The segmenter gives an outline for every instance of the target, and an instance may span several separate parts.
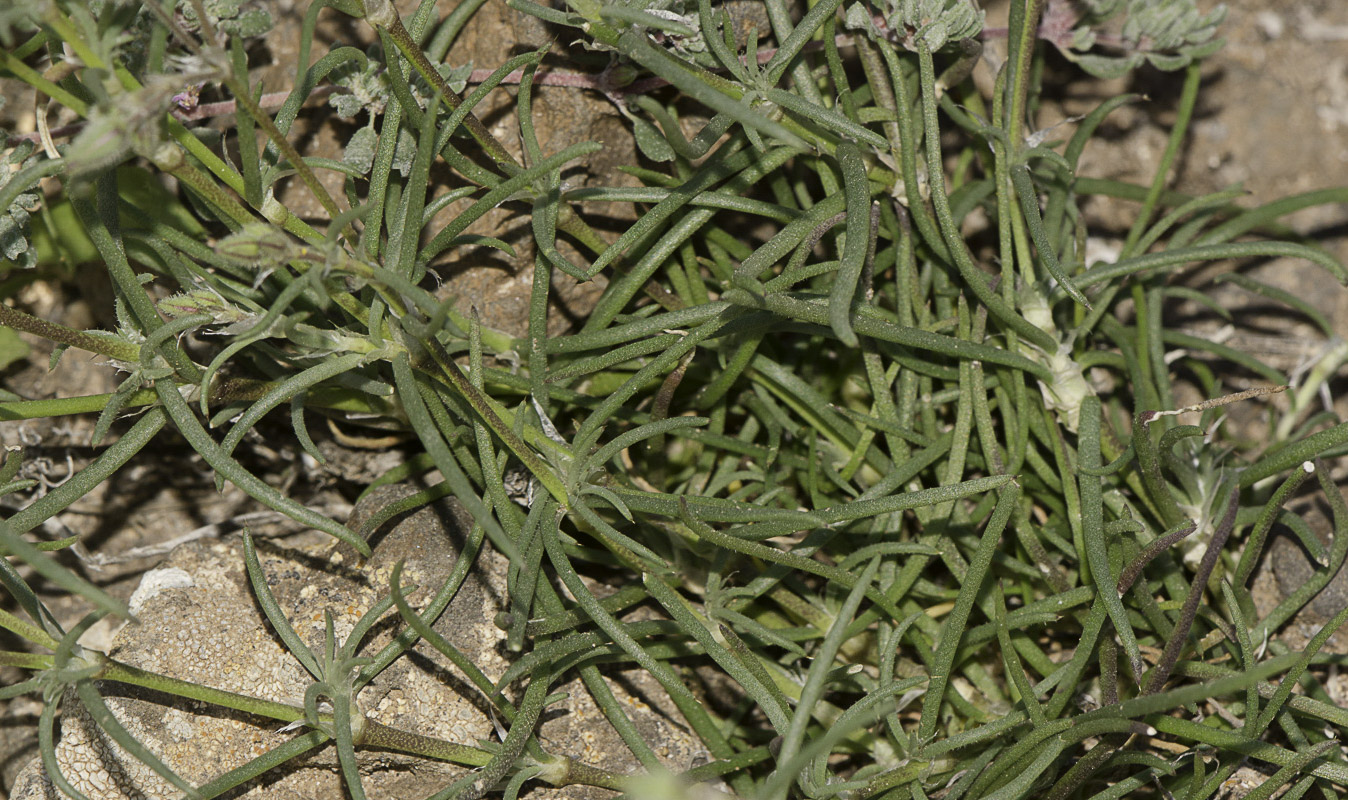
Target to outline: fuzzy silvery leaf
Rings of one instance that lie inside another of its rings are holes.
[[[1142,54],[1134,53],[1116,58],[1096,55],[1089,53],[1083,53],[1072,56],[1072,60],[1082,67],[1088,74],[1101,79],[1111,79],[1121,77],[1141,64],[1144,60]]]
[[[632,123],[637,146],[645,157],[653,161],[660,162],[672,161],[675,156],[675,152],[668,142],[656,127],[646,119],[633,115],[628,118]]]
[[[353,119],[366,107],[360,98],[350,94],[334,94],[329,97],[329,103],[335,110],[339,117],[346,119]]]
[[[844,26],[852,30],[863,30],[873,39],[898,37],[902,44],[909,49],[937,50],[948,44],[978,35],[983,29],[984,13],[975,6],[971,0],[885,0],[877,10],[879,18],[889,30],[882,30],[870,4],[858,2],[847,8]]]
[[[133,91],[118,93],[99,103],[91,109],[84,128],[72,141],[65,153],[66,174],[73,176],[98,171],[115,165],[132,155],[154,158],[164,154],[164,147],[168,143],[164,113],[179,103],[183,86],[176,75],[155,74],[147,77],[143,86]]]
[[[362,174],[368,174],[373,166],[377,145],[377,134],[372,126],[366,126],[358,130],[347,143],[343,153],[342,162],[355,168]]]
[[[240,37],[251,37],[261,35],[271,30],[274,25],[271,15],[264,5],[256,0],[206,0],[202,5],[213,24],[228,35]],[[197,30],[198,26],[195,5],[187,0],[179,0],[177,8],[190,30]]]
[[[382,74],[384,66],[374,59],[370,59],[362,69],[350,61],[340,65],[331,73],[330,78],[335,84],[346,89],[348,93],[331,95],[328,101],[341,117],[348,119],[356,117],[362,110],[368,110],[372,117],[382,114],[391,94]]]
[[[1158,69],[1165,71],[1174,71],[1186,67],[1193,60],[1190,55],[1183,53],[1174,54],[1150,53],[1146,55],[1146,61]]]
[[[1083,17],[1102,19],[1110,17],[1122,10],[1127,0],[1078,0],[1077,5],[1083,9]]]
[[[472,61],[461,65],[455,66],[444,64],[437,65],[437,69],[456,93],[462,93],[467,86],[467,82],[473,71]]]
[[[1207,42],[1199,44],[1190,45],[1184,48],[1184,52],[1192,58],[1196,59],[1205,58],[1218,50],[1225,44],[1225,40],[1220,38],[1215,38]]]
[[[233,19],[220,21],[220,28],[231,36],[244,37],[253,37],[262,35],[271,30],[274,25],[273,19],[267,10],[260,8],[246,10]]]
[[[872,15],[865,3],[856,3],[847,8],[844,20],[844,27],[850,30],[857,30],[866,31],[871,38],[878,39],[882,35],[876,25]]]
[[[1089,50],[1095,45],[1097,38],[1095,31],[1087,26],[1081,26],[1072,31],[1071,38],[1068,46],[1071,51],[1084,52]]]
[[[1207,13],[1200,12],[1194,0],[1082,0],[1084,12],[1080,25],[1073,30],[1067,55],[1096,77],[1117,77],[1145,62],[1165,71],[1173,71],[1215,51],[1223,43],[1216,36],[1218,28],[1227,15],[1226,5],[1219,5]],[[1117,37],[1125,54],[1118,56],[1106,56],[1086,53],[1097,41],[1096,29],[1123,14]]]
[[[938,19],[924,25],[916,32],[914,39],[920,49],[932,51],[938,50],[947,40],[948,29],[943,20]]]
[[[1214,38],[1220,26],[1225,20],[1229,9],[1223,4],[1218,6],[1205,16],[1198,20],[1190,29],[1186,37],[1186,42],[1190,44],[1198,44],[1209,41]]]
[[[1205,29],[1209,38],[1215,31],[1215,26],[1204,24],[1205,17],[1200,16],[1198,10],[1191,3],[1171,3],[1137,9],[1129,18],[1124,27],[1123,35],[1126,40],[1141,43],[1150,41],[1149,50],[1173,50],[1190,41],[1191,34],[1198,41],[1203,40]],[[1219,7],[1218,11],[1225,11]]]
[[[27,270],[36,266],[36,253],[31,244],[30,239],[29,213],[16,203],[0,219],[0,249],[6,262]],[[36,195],[20,195],[21,202],[24,198],[30,198],[30,202],[36,202]]]
[[[7,209],[0,210],[0,255],[10,264],[26,269],[36,266],[37,255],[31,241],[30,212],[40,205],[41,197],[40,193],[27,190],[35,187],[24,187]],[[36,160],[36,145],[25,141],[8,154],[0,165],[0,188],[5,187],[28,162]]]
[[[933,51],[948,43],[977,35],[982,30],[984,14],[966,0],[899,0],[898,4],[890,3],[891,12],[885,16],[892,28],[910,35],[915,46]]]

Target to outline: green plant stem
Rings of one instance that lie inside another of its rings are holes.
[[[557,762],[559,767],[555,786],[580,785],[585,785],[620,791],[624,789],[630,779],[626,776],[620,775],[568,758],[562,758]]]
[[[341,210],[305,160],[277,127],[272,117],[261,110],[248,88],[232,75],[227,75],[224,82],[234,96],[236,104],[261,128],[268,138],[278,149],[284,159],[289,162],[301,180],[323,207],[330,218],[335,219],[341,216]],[[354,231],[348,226],[345,233],[354,241]],[[250,142],[243,145],[250,147],[254,145]]]
[[[414,363],[417,369],[447,380],[457,393],[466,400],[483,421],[511,450],[564,508],[569,506],[569,497],[564,484],[554,471],[512,427],[513,416],[483,392],[472,386],[459,365],[450,358],[435,340],[418,341],[406,339],[409,349],[427,347],[419,353],[412,351],[418,358]],[[536,443],[542,441],[541,431],[529,428],[538,434],[534,439]]]
[[[47,632],[36,626],[22,620],[7,611],[0,609],[0,626],[27,641],[42,647],[54,650],[59,646],[59,642],[50,636]],[[50,661],[41,661],[47,657],[24,653],[5,653],[3,657],[5,665],[29,668],[45,668],[50,665]],[[39,659],[37,667],[27,662],[31,658]]]
[[[239,227],[257,221],[257,217],[248,211],[233,195],[218,184],[208,178],[188,162],[175,163],[161,162],[159,166],[179,180]]]
[[[1135,679],[1141,679],[1143,668],[1138,642],[1120,595],[1116,589],[1117,577],[1112,574],[1104,528],[1103,505],[1101,479],[1087,473],[1080,475],[1083,537],[1087,561],[1082,565],[1083,571],[1089,566],[1089,576],[1096,588],[1128,658]],[[1099,468],[1101,459],[1100,446],[1101,404],[1097,397],[1089,397],[1082,403],[1079,456],[1080,465],[1087,470]],[[1140,430],[1146,436],[1145,426]]]
[[[1201,62],[1195,61],[1187,68],[1183,87],[1177,110],[1177,117],[1165,150],[1156,169],[1155,176],[1136,218],[1121,249],[1120,260],[1133,256],[1135,246],[1145,232],[1169,177],[1169,171],[1183,143],[1196,101],[1201,78]]]
[[[779,770],[800,775],[804,764],[794,760],[802,744],[815,707],[822,697],[826,679],[843,642],[848,622],[855,616],[866,591],[878,570],[880,559],[871,560],[860,576],[841,607],[809,671],[787,730],[783,735],[778,758]],[[790,784],[784,780],[779,782],[779,792],[774,796],[775,800],[785,800]]]
[[[432,88],[452,113],[464,100],[449,85],[431,63],[420,46],[408,31],[389,0],[366,0],[366,20],[377,29],[386,32],[402,54]],[[509,175],[523,168],[515,158],[471,111],[465,116],[463,124],[488,156],[504,171]]]
[[[303,708],[209,687],[201,684],[165,676],[122,663],[108,657],[100,657],[99,679],[134,685],[196,701],[207,703],[285,722],[292,722],[304,719],[305,714]]]
[[[1265,504],[1248,537],[1243,551],[1231,581],[1237,589],[1243,589],[1251,576],[1262,555],[1266,537],[1283,505],[1315,470],[1315,466],[1310,460],[1302,463],[1302,468],[1294,470],[1278,488]]]
[[[200,786],[198,790],[203,797],[210,798],[218,796],[246,783],[271,770],[299,757],[328,741],[328,737],[320,731],[311,730],[294,737],[241,766],[218,776],[213,780]]]
[[[103,260],[116,292],[139,327],[139,332],[148,338],[164,324],[148,294],[128,261],[120,230],[116,177],[116,173],[106,172],[95,180],[94,198],[71,197],[72,206]],[[201,378],[199,368],[184,354],[175,341],[159,347],[159,352],[174,371],[191,383]]]
[[[1051,335],[1032,324],[988,287],[986,277],[973,262],[967,246],[952,215],[946,190],[940,143],[940,131],[937,118],[937,102],[935,98],[933,58],[930,50],[921,50],[918,55],[922,89],[921,96],[926,139],[925,146],[929,179],[932,187],[931,199],[941,233],[964,282],[978,299],[998,321],[1046,353],[1057,353],[1057,343]]]
[[[112,359],[130,364],[139,361],[140,348],[116,338],[111,334],[98,335],[90,332],[76,330],[55,322],[47,321],[0,303],[0,325],[35,335],[66,346],[74,347]]]
[[[1036,51],[1039,22],[1043,12],[1044,0],[1013,0],[1010,6],[1008,43],[1010,48],[1010,57],[1007,64],[1011,78],[1006,84],[1005,118],[1001,122],[1014,153],[1022,147],[1024,125],[1026,121],[1026,101],[1032,77],[1031,63]]]
[[[1268,763],[1283,766],[1300,763],[1301,754],[1264,742],[1252,742],[1237,731],[1229,731],[1211,728],[1189,720],[1160,715],[1148,717],[1148,722],[1160,732],[1186,740],[1198,742]],[[1348,784],[1348,769],[1338,762],[1325,762],[1307,768],[1307,773],[1341,785]]]
[[[492,754],[478,748],[454,743],[387,726],[367,717],[364,721],[361,735],[354,743],[367,747],[394,750],[479,768],[489,763]]]
[[[978,549],[967,571],[954,607],[941,629],[941,638],[937,648],[929,686],[924,698],[918,731],[919,739],[928,740],[935,735],[938,716],[955,662],[955,656],[970,615],[992,562],[993,555],[1020,495],[1019,487],[1013,483],[1000,489],[996,508],[980,539]]]

